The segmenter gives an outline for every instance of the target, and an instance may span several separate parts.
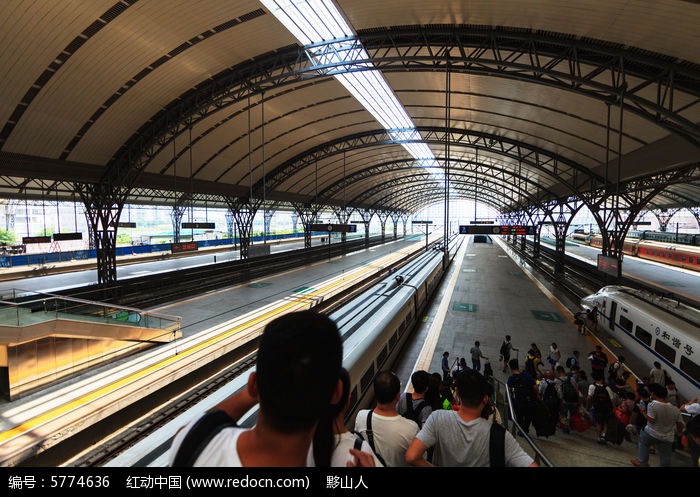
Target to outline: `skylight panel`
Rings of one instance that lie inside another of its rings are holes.
[[[356,35],[331,0],[261,0],[261,2],[292,34],[304,46],[338,40],[329,47],[322,47],[317,50],[307,49],[307,53],[314,64],[324,67],[338,65],[337,69],[329,73],[333,75],[374,117],[412,156],[430,170],[439,166],[427,144],[421,142],[421,138],[412,121],[379,71],[374,69],[352,72],[347,72],[349,67],[341,64],[365,60],[365,67],[373,67],[366,52],[356,40],[348,40]],[[438,177],[445,178],[441,171]]]

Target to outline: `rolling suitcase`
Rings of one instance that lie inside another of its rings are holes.
[[[605,437],[606,441],[620,446],[625,439],[626,432],[625,425],[620,421],[618,417],[613,414],[607,419],[607,424]]]
[[[547,437],[555,434],[556,430],[556,425],[557,419],[552,419],[550,411],[546,403],[541,400],[537,400],[534,405],[532,423],[538,437],[543,436]]]

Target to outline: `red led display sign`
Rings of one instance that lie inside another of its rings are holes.
[[[197,242],[185,242],[181,243],[171,243],[171,253],[178,253],[194,251],[198,251],[198,246]]]
[[[621,260],[618,258],[606,256],[599,254],[597,257],[597,269],[602,272],[613,276],[618,278],[621,277]]]

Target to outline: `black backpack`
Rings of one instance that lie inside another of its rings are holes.
[[[571,368],[573,365],[575,360],[576,360],[574,356],[570,356],[566,361],[565,364],[567,368]]]
[[[493,420],[490,430],[489,445],[489,451],[490,467],[505,467],[505,436],[506,428]]]
[[[501,346],[499,353],[503,356],[506,356],[508,352],[508,347],[506,342],[504,341],[502,345]]]
[[[565,378],[567,379],[560,380],[561,384],[561,388],[563,400],[568,403],[578,403],[579,397],[577,391],[577,387],[574,386],[570,378]]]
[[[423,399],[414,409],[412,395],[409,391],[406,394],[406,400],[407,410],[401,415],[404,417],[413,420],[417,424],[419,428],[422,428],[422,424],[420,415],[427,402]]]
[[[612,413],[612,400],[609,394],[606,386],[595,385],[595,389],[592,398],[591,404],[596,414],[600,415],[604,415]]]
[[[532,386],[526,381],[523,373],[520,373],[514,382],[513,387],[513,391],[516,402],[523,404],[531,403],[534,399],[533,394],[533,390]]]
[[[547,384],[541,399],[547,403],[559,403],[559,397],[554,381],[545,380]]]

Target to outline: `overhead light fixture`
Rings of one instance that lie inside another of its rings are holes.
[[[389,133],[391,137],[403,146],[419,164],[439,180],[445,177],[429,147],[424,143],[414,124],[379,71],[375,69],[349,72],[343,62],[357,68],[358,63],[374,68],[369,56],[340,12],[331,0],[261,0],[262,4],[283,24],[306,49],[309,59],[325,73],[331,74],[366,108]],[[329,40],[338,40],[328,45]]]

